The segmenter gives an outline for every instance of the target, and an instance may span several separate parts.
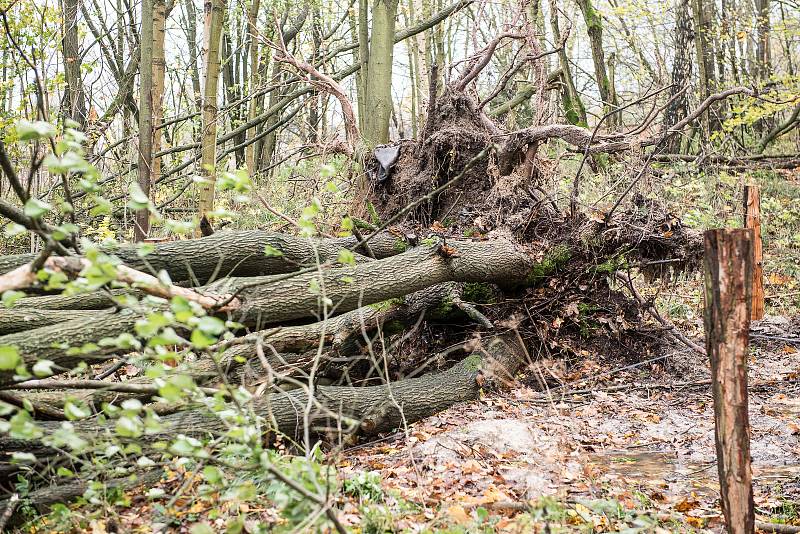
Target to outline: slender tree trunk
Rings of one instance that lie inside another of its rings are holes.
[[[151,181],[153,144],[153,61],[154,37],[154,0],[143,0],[141,10],[140,60],[139,64],[140,78],[139,113],[138,173],[138,184],[144,194],[149,198]],[[134,235],[134,241],[141,241],[149,235],[149,208],[137,209],[135,216]]]
[[[220,49],[225,12],[225,4],[223,0],[207,0],[205,7],[204,42],[205,56],[205,79],[203,91],[202,112],[201,164],[200,175],[205,179],[200,187],[199,196],[199,215],[201,220],[209,211],[213,210],[214,200],[216,169],[216,142],[218,107],[217,99],[218,83],[220,71]]]
[[[258,15],[260,7],[260,0],[252,0],[247,13],[248,27],[248,53],[250,65],[250,77],[248,83],[248,90],[251,96],[257,90],[260,82],[259,56],[258,37]],[[256,173],[255,159],[255,143],[249,143],[246,149],[245,157],[248,173],[251,177]],[[258,99],[252,96],[248,104],[247,121],[251,121],[256,117],[258,110]],[[254,128],[251,135],[255,135],[257,132]]]
[[[771,73],[770,27],[770,0],[755,0],[757,27],[756,66],[756,72],[760,81],[766,81]]]
[[[367,85],[367,81],[369,77],[369,49],[370,51],[368,17],[369,13],[368,6],[368,0],[358,0],[358,19],[357,23],[358,41],[358,53],[357,58],[360,65],[360,68],[356,75],[357,87],[357,98],[359,129],[364,133],[366,126],[368,89]]]
[[[153,140],[152,151],[154,155],[152,162],[150,181],[151,185],[156,183],[160,177],[162,165],[161,157],[154,156],[161,150],[162,142],[163,103],[166,65],[165,56],[165,25],[167,13],[167,8],[165,0],[154,0],[153,9],[153,42],[152,65],[152,108]]]
[[[730,63],[731,73],[733,80],[736,85],[740,84],[739,68],[736,49],[736,29],[735,22],[732,18],[734,14],[732,8],[732,0],[722,0],[721,5],[721,32],[723,37],[727,43]]]
[[[189,49],[189,62],[191,70],[192,86],[194,95],[192,99],[196,105],[196,109],[200,109],[202,101],[199,62],[197,51],[197,15],[194,0],[187,0],[183,3],[185,7],[187,44]]]
[[[787,64],[787,73],[790,78],[795,76],[795,72],[791,49],[791,43],[790,32],[783,30],[783,40],[784,54]],[[783,2],[779,2],[780,7],[781,21],[784,28],[787,28],[786,16]]]
[[[712,93],[714,82],[714,70],[712,50],[712,45],[709,39],[712,29],[710,18],[712,12],[710,3],[700,0],[692,0],[694,27],[694,38],[700,88],[700,99],[704,100]],[[702,139],[707,140],[711,130],[716,129],[715,121],[711,119],[712,107],[701,116],[702,127],[701,132]]]
[[[560,67],[562,72],[562,78],[565,87],[561,91],[563,108],[566,119],[572,124],[584,127],[588,125],[586,111],[580,96],[577,91],[572,77],[569,59],[567,55],[566,46],[566,42],[563,42],[563,46],[560,46],[558,53]],[[560,43],[563,41],[559,25],[558,11],[555,0],[550,0],[550,21],[555,41]]]
[[[66,86],[63,103],[63,116],[71,119],[79,124],[81,128],[85,128],[87,119],[87,111],[86,102],[81,75],[81,58],[77,18],[80,0],[63,0],[63,25],[62,48]]]
[[[693,37],[689,0],[677,0],[676,4],[675,57],[673,64],[672,81],[673,86],[670,92],[671,101],[665,110],[664,119],[664,129],[670,128],[684,118],[688,112],[688,104],[686,93],[691,76],[691,61],[690,48]],[[672,136],[666,143],[668,152],[676,152],[680,150],[681,140],[680,136]]]
[[[596,80],[601,98],[604,108],[604,112],[607,113],[616,108],[617,104],[612,96],[612,91],[611,84],[606,67],[606,63],[603,48],[603,35],[602,18],[599,12],[596,11],[591,0],[578,0],[578,4],[581,10],[587,28],[587,32],[589,37]]]
[[[366,80],[367,92],[365,124],[363,134],[368,145],[373,146],[389,142],[389,126],[392,110],[392,98],[391,94],[393,53],[395,26],[398,4],[398,0],[375,0],[372,9],[372,29],[370,37],[370,45],[368,67],[368,75]]]

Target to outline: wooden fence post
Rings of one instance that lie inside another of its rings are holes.
[[[760,206],[760,190],[758,185],[744,185],[744,228],[753,229],[753,264],[752,303],[751,320],[762,320],[765,312],[765,300],[763,280],[763,253],[761,235]]]
[[[721,493],[721,504],[729,534],[750,534],[754,532],[754,511],[749,440],[750,436],[747,384],[747,359],[751,310],[753,253],[753,231],[749,229],[709,230],[704,235],[705,259],[705,315],[706,349],[711,361],[713,396],[714,400],[716,451]]]

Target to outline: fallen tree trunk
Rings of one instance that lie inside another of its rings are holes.
[[[172,241],[153,245],[153,250],[144,256],[139,252],[143,250],[141,245],[123,245],[115,249],[105,249],[109,253],[118,256],[128,267],[155,275],[163,270],[175,281],[190,281],[194,285],[201,285],[229,275],[254,276],[285,273],[320,262],[335,261],[341,250],[353,247],[359,242],[355,237],[332,239],[305,238],[254,230],[250,231],[221,231],[204,238]],[[376,258],[383,258],[403,252],[408,247],[405,238],[392,232],[382,232],[369,240],[370,248]],[[0,256],[0,273],[5,273],[35,260],[35,254]],[[356,262],[369,261],[367,257],[357,253]],[[265,254],[267,246],[273,252]]]
[[[335,386],[320,386],[313,389],[313,401],[309,404],[309,390],[304,388],[252,398],[252,409],[270,423],[270,429],[296,439],[301,437],[307,419],[317,434],[324,434],[329,430],[339,428],[339,424],[350,432],[371,435],[427,417],[460,402],[476,399],[482,387],[494,384],[501,384],[510,379],[526,361],[526,353],[516,333],[512,332],[494,336],[479,344],[469,356],[445,371],[383,385],[359,388]],[[148,437],[150,443],[162,439],[169,439],[181,434],[196,437],[203,437],[226,431],[227,427],[224,417],[204,410],[192,409],[161,417],[161,431]],[[0,450],[6,455],[22,450],[29,451],[44,459],[54,451],[36,440],[20,439],[0,436]],[[105,426],[93,420],[74,421],[74,430],[85,438],[102,436]],[[46,434],[56,430],[61,423],[43,421],[40,425]],[[0,466],[7,463],[7,457],[1,456]],[[14,466],[5,465],[6,472]],[[305,413],[310,404],[311,410]]]
[[[439,245],[418,247],[403,254],[354,266],[303,273],[289,277],[274,277],[227,278],[221,283],[203,288],[208,292],[218,294],[234,294],[241,302],[241,306],[229,312],[234,319],[256,329],[287,321],[337,315],[363,306],[405,296],[410,293],[446,282],[489,282],[507,286],[518,286],[537,281],[531,275],[537,271],[531,258],[510,242],[501,240],[483,242],[455,241],[445,250]],[[95,315],[29,331],[0,336],[0,345],[16,346],[26,366],[30,369],[39,359],[46,359],[67,370],[84,361],[100,362],[121,351],[115,348],[92,350],[87,354],[68,351],[68,347],[77,347],[132,331],[136,321],[143,316],[129,309],[99,312]],[[12,370],[0,371],[0,386],[12,383],[16,372]],[[320,290],[316,292],[309,289],[315,284]]]
[[[198,386],[221,382],[224,374],[232,384],[253,388],[263,383],[268,374],[277,380],[301,377],[313,365],[318,362],[316,349],[309,357],[308,351],[322,347],[327,351],[350,345],[355,345],[357,341],[388,324],[392,330],[397,330],[416,320],[431,307],[447,308],[447,299],[452,298],[453,288],[446,284],[406,296],[402,301],[381,306],[365,306],[327,320],[306,325],[276,327],[246,335],[221,345],[224,350],[217,364],[207,357],[186,362],[172,371],[191,377]],[[28,400],[36,406],[54,408],[46,414],[49,418],[64,419],[63,412],[59,412],[67,399],[82,401],[99,408],[104,402],[120,402],[133,398],[148,402],[157,396],[158,387],[150,377],[138,376],[122,382],[106,382],[107,388],[76,388],[72,380],[61,380],[59,387],[44,391],[27,388],[27,381],[8,387],[7,392],[21,400]],[[146,391],[125,391],[137,387],[151,388]],[[259,355],[259,346],[264,348]]]
[[[84,321],[97,316],[97,312],[93,310],[48,310],[44,308],[22,308],[10,309],[0,308],[0,335],[9,334],[29,330],[60,323],[71,320],[80,319]]]

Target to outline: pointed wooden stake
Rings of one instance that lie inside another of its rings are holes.
[[[753,230],[747,229],[706,231],[704,236],[705,256],[705,314],[706,348],[711,361],[713,395],[714,399],[716,448],[722,507],[729,534],[749,534],[754,532],[754,511],[749,440],[750,436],[747,384],[747,358],[752,296]]]
[[[760,191],[759,186],[753,185],[745,185],[744,190],[744,227],[753,229],[754,233],[753,248],[753,271],[752,294],[752,303],[751,320],[759,320],[763,319],[765,311],[765,303],[763,279],[763,253],[761,235],[760,206]]]

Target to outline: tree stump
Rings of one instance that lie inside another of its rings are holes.
[[[752,302],[751,320],[762,320],[765,312],[765,302],[763,280],[763,256],[761,234],[760,209],[760,187],[755,185],[744,185],[744,227],[753,230],[753,247]]]
[[[749,443],[750,431],[748,412],[747,381],[747,355],[751,310],[753,263],[753,231],[749,229],[713,230],[705,232],[705,314],[706,348],[711,361],[713,395],[714,399],[716,451],[721,493],[721,502],[728,534],[754,533],[754,511]]]

